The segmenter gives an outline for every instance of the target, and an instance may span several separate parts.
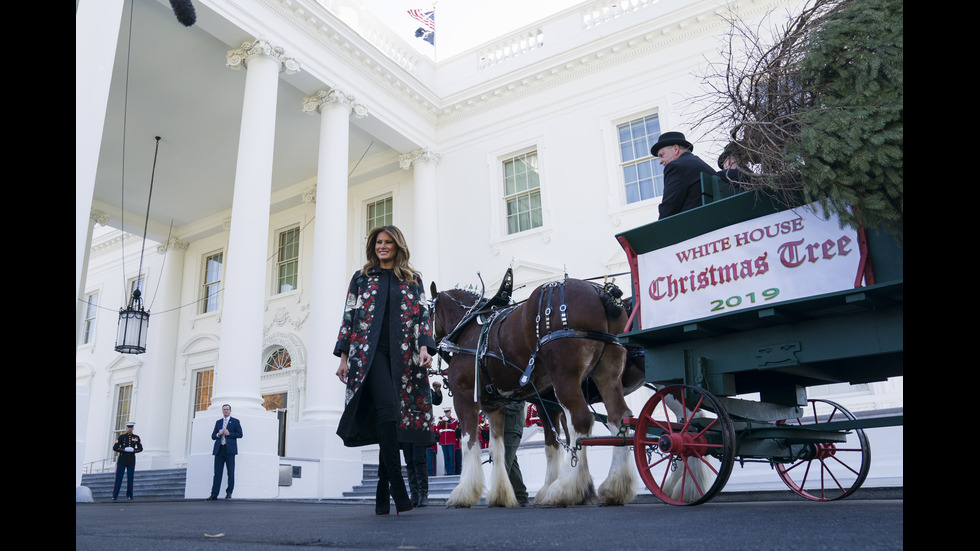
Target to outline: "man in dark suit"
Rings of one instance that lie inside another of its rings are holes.
[[[664,168],[664,191],[659,210],[660,219],[701,206],[701,190],[700,179],[702,173],[714,175],[715,169],[693,154],[693,145],[679,132],[664,132],[651,149],[651,154],[657,157]]]
[[[212,488],[210,496],[207,500],[216,500],[220,489],[223,471],[227,467],[228,481],[225,499],[231,499],[234,486],[235,457],[238,453],[237,440],[243,437],[242,427],[238,419],[231,417],[231,406],[225,403],[222,407],[223,417],[216,422],[212,435],[214,442],[213,450],[214,460],[214,475]]]

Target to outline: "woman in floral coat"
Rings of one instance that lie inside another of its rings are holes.
[[[334,353],[341,360],[337,375],[346,386],[346,404],[337,432],[347,447],[379,444],[379,480],[376,497],[376,514],[389,514],[389,495],[394,499],[397,513],[413,509],[402,475],[399,451],[399,441],[424,446],[431,446],[433,420],[430,389],[427,371],[436,348],[420,275],[409,264],[410,254],[401,230],[392,225],[372,229],[369,235],[366,248],[367,263],[351,279],[342,323]]]

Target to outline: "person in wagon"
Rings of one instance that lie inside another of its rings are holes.
[[[659,159],[660,164],[664,167],[664,189],[661,203],[659,207],[659,218],[661,219],[701,206],[701,174],[705,173],[714,176],[716,170],[693,154],[694,145],[686,140],[684,134],[679,132],[664,132],[651,149],[651,154]]]
[[[404,235],[397,227],[389,225],[373,229],[368,236],[365,265],[352,276],[334,354],[341,359],[336,375],[346,386],[346,404],[336,432],[348,447],[379,444],[378,485],[376,495],[376,515],[388,514],[390,509],[389,497],[394,499],[397,514],[414,509],[401,470],[400,441],[427,448],[433,442],[431,393],[427,371],[436,349],[430,315],[420,274],[409,263],[410,254]]]

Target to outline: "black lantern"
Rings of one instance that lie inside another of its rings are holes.
[[[137,287],[133,292],[128,308],[120,309],[115,350],[120,353],[131,354],[145,354],[149,320],[149,312],[144,310],[140,291]]]
[[[131,354],[145,354],[149,319],[149,312],[144,309],[140,290],[138,286],[133,290],[128,308],[120,309],[115,350],[120,353]],[[148,200],[146,220],[144,227],[143,245],[140,254],[139,274],[142,274],[143,261],[148,223],[150,212],[149,197]],[[156,144],[150,180],[150,198],[152,193],[155,170],[161,137],[155,136]]]

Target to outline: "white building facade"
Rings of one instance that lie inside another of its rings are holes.
[[[212,471],[210,432],[224,402],[243,423],[235,496],[257,498],[335,498],[361,481],[362,450],[345,448],[334,432],[344,405],[344,387],[334,376],[339,360],[332,355],[349,276],[363,263],[365,236],[372,226],[391,222],[406,232],[415,266],[440,288],[480,284],[478,272],[492,292],[508,267],[514,267],[518,298],[540,284],[567,276],[585,278],[615,275],[623,290],[630,290],[626,257],[614,235],[656,219],[663,179],[648,148],[661,131],[686,131],[700,156],[712,165],[725,144],[724,135],[700,135],[692,127],[708,63],[719,60],[732,13],[748,20],[779,19],[802,2],[794,0],[585,2],[477,49],[437,62],[415,53],[411,45],[377,24],[357,0],[195,0],[199,19],[189,43],[206,30],[214,43],[227,42],[226,56],[212,62],[237,79],[239,131],[217,155],[232,168],[214,178],[225,182],[212,200],[201,183],[192,194],[163,191],[157,201],[172,210],[153,217],[150,243],[141,256],[143,214],[101,192],[103,141],[115,100],[106,71],[125,46],[128,2],[101,2],[79,1],[76,12],[76,284],[76,485],[85,471],[111,465],[113,436],[131,419],[145,444],[136,470],[188,467],[187,498],[207,497]],[[146,354],[127,355],[114,352],[117,311],[127,303],[134,285],[140,285],[152,315]],[[871,408],[902,407],[901,380],[871,388]],[[305,154],[305,165],[284,176],[280,146]],[[280,465],[302,466],[303,478],[286,487],[278,485]],[[136,8],[172,18],[168,1],[138,0]],[[214,207],[171,227],[168,221],[207,203]],[[176,81],[195,78],[169,66],[156,67]],[[287,100],[303,120],[276,117]],[[648,395],[629,398],[637,412]],[[313,137],[292,144],[290,135]]]

